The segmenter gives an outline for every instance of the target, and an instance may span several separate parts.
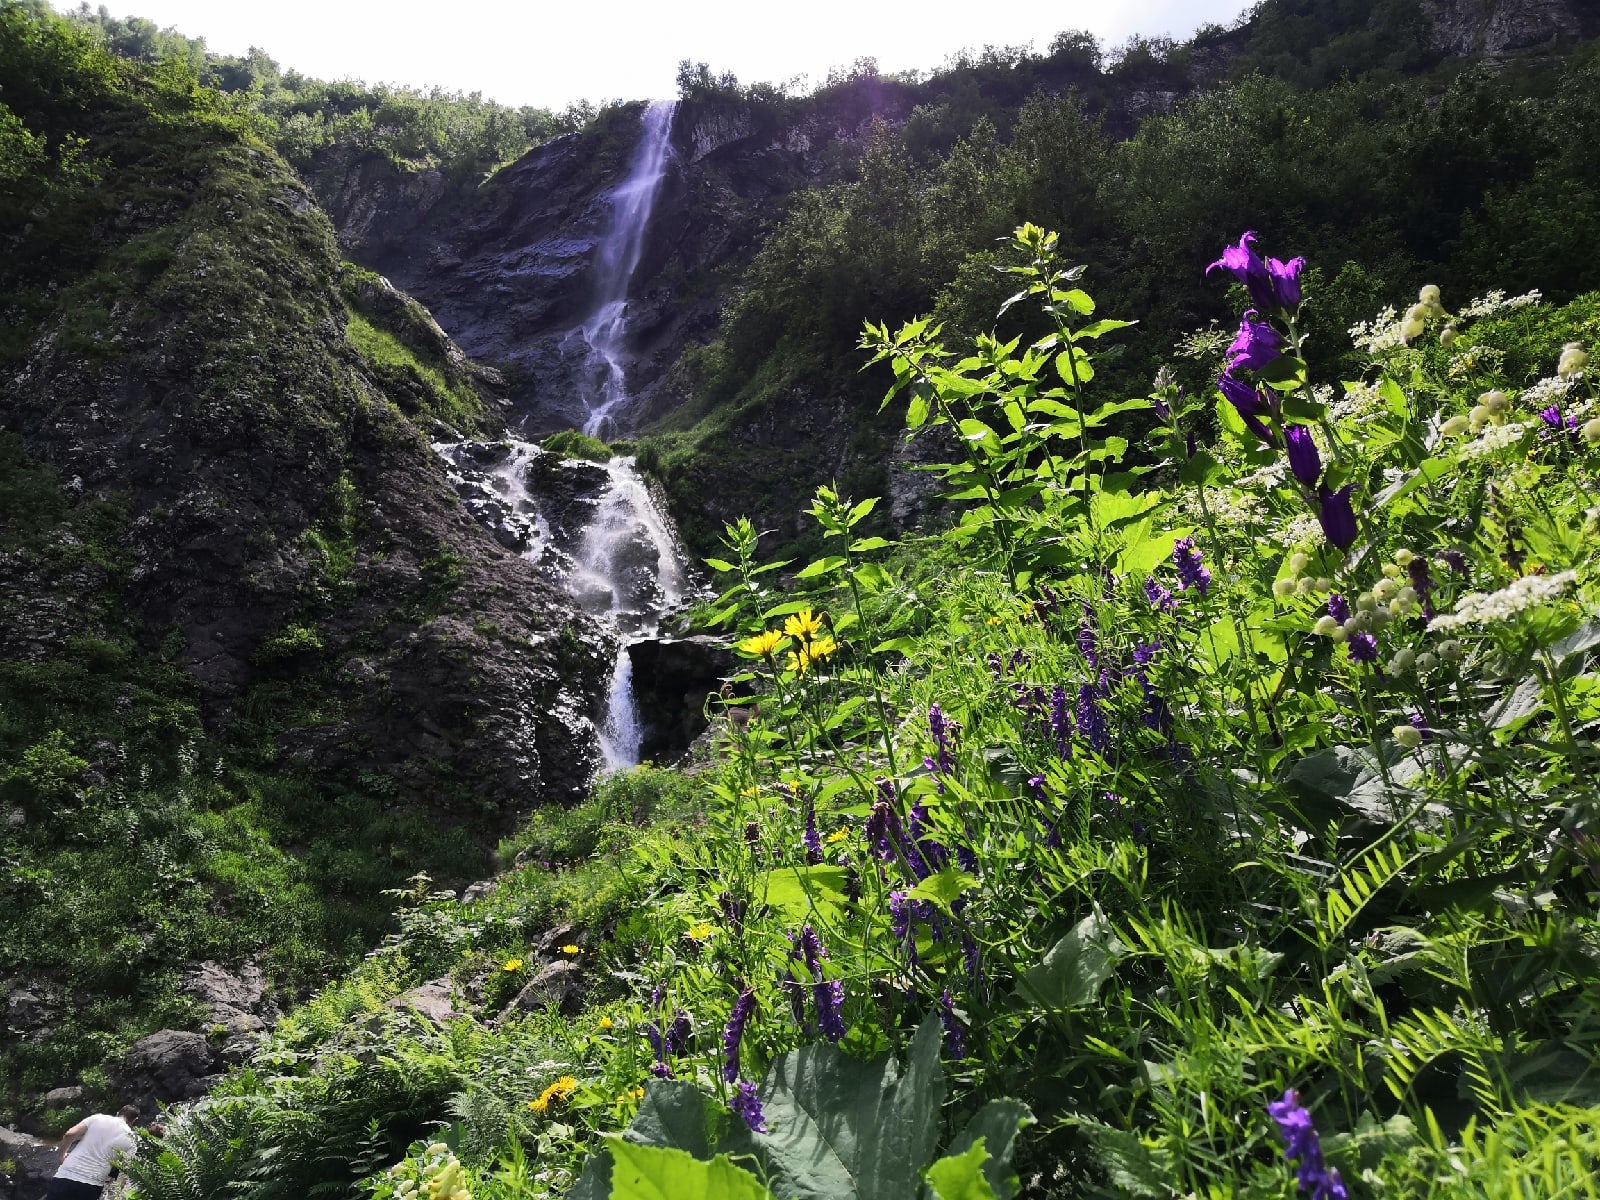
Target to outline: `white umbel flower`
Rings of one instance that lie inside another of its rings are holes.
[[[1531,575],[1522,577],[1495,593],[1469,593],[1458,600],[1455,613],[1435,616],[1428,624],[1429,631],[1456,629],[1468,625],[1485,625],[1506,620],[1519,613],[1556,598],[1576,581],[1576,572],[1570,570],[1551,575]]]

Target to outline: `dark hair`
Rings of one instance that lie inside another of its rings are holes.
[[[126,1122],[131,1123],[139,1117],[140,1111],[138,1107],[130,1104],[122,1107],[118,1112],[118,1116]]]

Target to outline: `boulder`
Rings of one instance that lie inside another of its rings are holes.
[[[210,1085],[217,1058],[206,1038],[201,1034],[185,1030],[168,1029],[158,1031],[134,1043],[110,1073],[116,1089],[147,1113],[158,1104],[195,1099],[203,1095]]]
[[[254,1031],[262,1028],[281,1014],[267,996],[265,975],[256,963],[246,963],[233,973],[215,962],[206,961],[192,966],[184,973],[182,991],[203,1005],[212,1023]]]
[[[573,1016],[577,1012],[581,991],[582,968],[575,960],[561,959],[545,965],[521,990],[501,1014],[502,1021],[519,1012],[537,1012],[554,1005],[564,1014]]]
[[[399,1010],[409,1010],[428,1020],[438,1024],[463,1015],[456,1007],[453,986],[448,978],[442,977],[415,987],[388,1001],[387,1007]]]
[[[39,1138],[0,1126],[0,1200],[37,1200],[44,1195],[49,1182],[59,1164],[59,1155],[55,1148],[58,1140]]]
[[[639,641],[627,647],[632,665],[634,693],[643,722],[644,734],[640,749],[641,758],[668,762],[682,755],[707,726],[704,711],[707,699],[721,688],[724,680],[739,670],[739,661],[728,647],[713,637],[697,636],[679,639],[668,638]]]

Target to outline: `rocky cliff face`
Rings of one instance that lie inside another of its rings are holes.
[[[1423,9],[1431,22],[1430,45],[1439,53],[1453,57],[1481,57],[1494,61],[1550,49],[1600,35],[1600,6],[1584,0],[1423,0]]]

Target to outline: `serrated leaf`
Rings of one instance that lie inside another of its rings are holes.
[[[893,653],[908,654],[918,646],[918,640],[914,637],[898,637],[880,642],[872,648],[872,653]]]
[[[866,516],[872,512],[879,502],[879,497],[870,497],[854,505],[849,514],[846,524],[853,526]]]
[[[927,1169],[926,1178],[937,1200],[998,1200],[984,1173],[983,1167],[989,1155],[980,1136],[966,1151],[941,1158]]]
[[[776,868],[757,879],[754,893],[783,912],[786,920],[797,923],[807,920],[819,903],[832,905],[845,901],[848,884],[848,873],[845,868],[829,865]]]

